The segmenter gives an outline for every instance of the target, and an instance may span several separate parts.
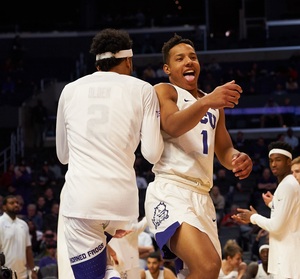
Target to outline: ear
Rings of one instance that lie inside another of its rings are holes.
[[[163,70],[168,76],[170,74],[169,65],[165,64],[163,66]]]
[[[132,58],[130,57],[126,57],[126,65],[128,68],[132,68],[133,66],[132,62]]]

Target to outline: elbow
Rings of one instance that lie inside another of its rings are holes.
[[[169,136],[173,138],[177,138],[183,135],[186,131],[182,131],[176,128],[168,128],[170,129],[166,129],[163,131],[169,135]]]
[[[163,148],[156,150],[156,152],[149,153],[145,152],[142,152],[142,153],[144,157],[149,163],[154,164],[158,162],[161,156],[163,149]]]
[[[141,150],[143,156],[149,163],[154,164],[158,162],[162,154],[164,147],[162,136],[160,135],[159,139],[155,141],[156,140],[152,141],[152,145],[150,145],[151,143],[145,144],[144,145],[142,141]]]
[[[64,165],[67,165],[69,160],[69,157],[68,156],[64,156],[58,153],[57,152],[57,157],[60,163]]]
[[[185,133],[191,129],[185,125],[177,125],[179,124],[175,121],[166,121],[166,122],[161,124],[161,129],[167,134],[171,137],[173,138],[177,138],[184,134]]]

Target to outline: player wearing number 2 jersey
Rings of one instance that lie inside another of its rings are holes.
[[[138,219],[138,192],[134,168],[135,152],[140,142],[142,155],[151,163],[157,162],[162,154],[163,142],[160,130],[160,121],[159,104],[155,90],[150,84],[131,76],[132,70],[132,42],[127,32],[113,29],[104,29],[94,36],[90,52],[96,56],[95,64],[97,71],[73,81],[65,86],[60,96],[57,111],[56,142],[57,156],[61,163],[68,165],[65,181],[61,194],[61,202],[58,233],[59,278],[69,279],[74,277],[78,279],[117,279],[121,276],[109,268],[106,270],[107,263],[106,246],[112,236],[122,236],[129,228],[130,221]]]
[[[248,177],[252,169],[252,162],[249,156],[234,149],[231,139],[225,125],[225,116],[223,108],[233,108],[237,103],[243,89],[233,81],[217,87],[213,92],[207,94],[198,89],[198,79],[200,72],[200,65],[192,42],[175,34],[163,47],[164,64],[163,69],[168,74],[170,83],[162,83],[155,86],[160,104],[162,133],[164,140],[164,150],[160,160],[154,166],[155,180],[148,186],[145,204],[146,215],[151,232],[154,233],[156,241],[163,253],[164,257],[170,256],[177,257],[177,266],[178,278],[200,279],[214,278],[218,277],[221,264],[221,249],[217,231],[216,212],[209,193],[212,186],[214,153],[221,164],[232,171],[240,180]]]

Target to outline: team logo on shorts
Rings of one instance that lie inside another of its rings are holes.
[[[127,279],[128,278],[127,271],[122,272],[124,271],[120,272],[121,278],[122,279]]]
[[[153,215],[152,221],[155,227],[155,230],[162,222],[162,221],[168,218],[169,218],[168,211],[166,208],[166,204],[164,202],[160,202],[154,209],[154,217]]]

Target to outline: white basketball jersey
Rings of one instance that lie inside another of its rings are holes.
[[[212,186],[214,151],[215,137],[215,133],[219,116],[219,110],[213,109],[209,109],[199,123],[194,128],[177,138],[173,138],[163,132],[162,133],[164,140],[164,150],[160,160],[154,165],[153,170],[156,175],[166,177],[174,175],[191,180],[195,180],[200,182],[199,188],[200,187],[208,192]],[[198,100],[189,93],[189,92],[181,88],[174,86],[177,91],[178,96],[177,103],[179,110],[184,110]]]
[[[164,271],[162,268],[159,272],[159,274],[157,278],[158,279],[164,279]],[[153,279],[153,278],[149,270],[147,270],[145,271],[146,277],[146,279]]]

